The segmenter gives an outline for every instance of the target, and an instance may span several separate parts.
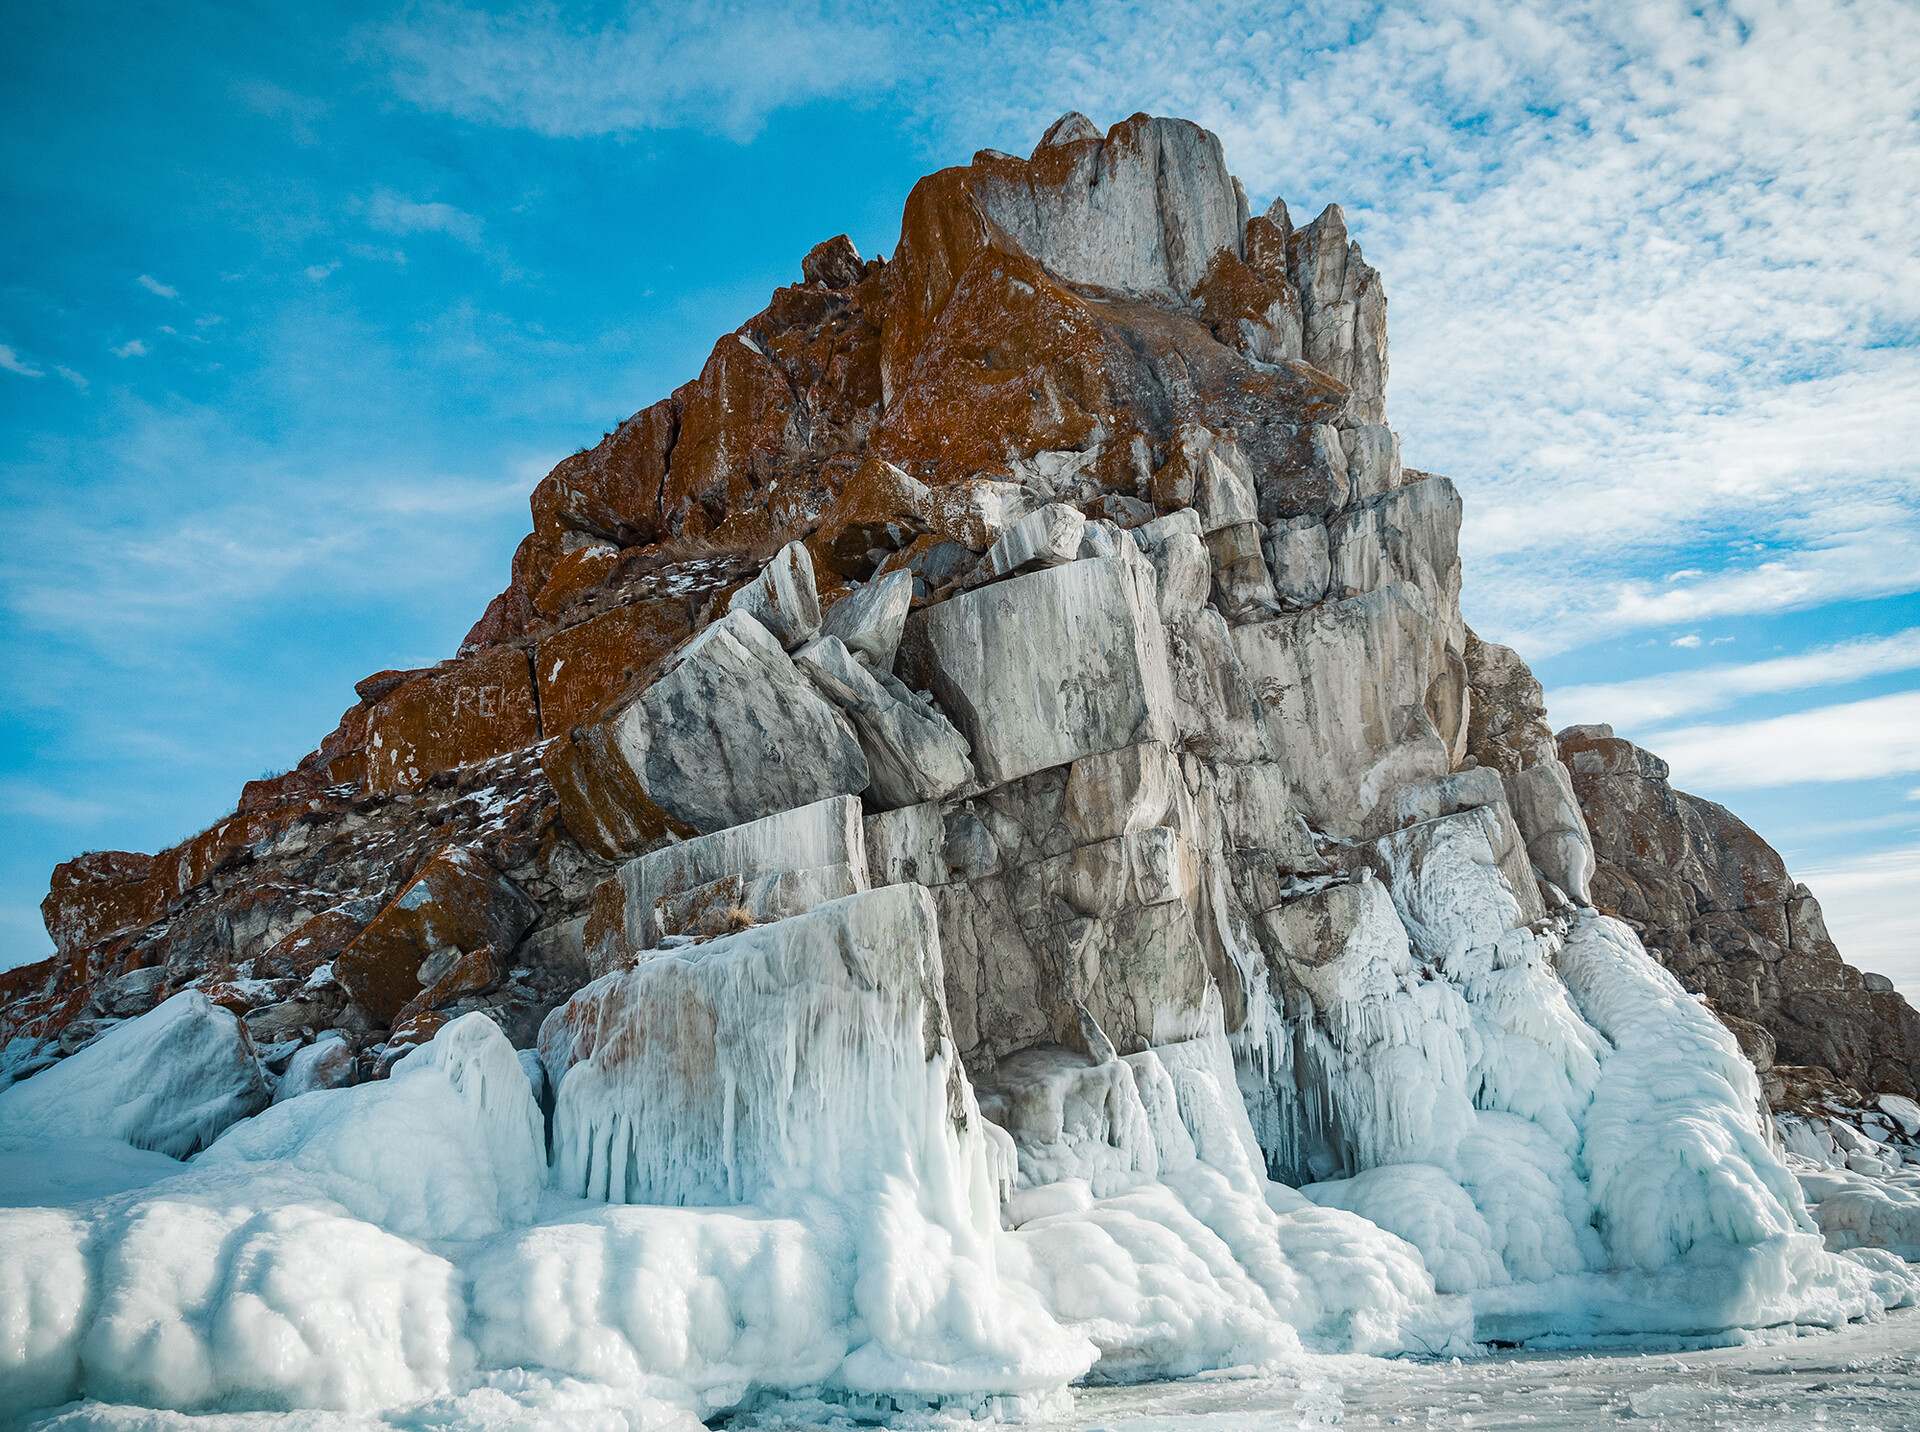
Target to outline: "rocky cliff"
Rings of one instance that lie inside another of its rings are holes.
[[[397,1238],[461,1238],[392,1193],[330,1120],[399,1118],[410,1097],[474,1122],[488,1189],[546,1185],[601,1212],[530,1231],[520,1193],[471,1214],[492,1241],[454,1279],[482,1364],[612,1378],[600,1348],[711,1412],[769,1386],[875,1398],[1025,1396],[1084,1375],[1151,1376],[1267,1360],[1302,1344],[1375,1351],[1861,1317],[1912,1293],[1900,1266],[1823,1250],[1747,1056],[1762,1055],[1776,1104],[1798,1096],[1769,1051],[1851,1082],[1850,1097],[1912,1094],[1913,1011],[1841,966],[1810,899],[1731,815],[1668,790],[1658,762],[1593,728],[1554,738],[1524,662],[1469,632],[1460,615],[1459,494],[1448,479],[1405,467],[1385,417],[1386,297],[1335,206],[1298,228],[1281,202],[1254,216],[1214,137],[1187,122],[1136,116],[1105,133],[1068,114],[1026,159],[987,151],[914,187],[889,261],[831,239],[682,386],[543,479],[508,583],[448,662],[368,677],[338,728],[291,773],[247,785],[235,815],[162,855],[92,854],[59,867],[45,907],[57,957],[4,977],[6,1054],[22,1082],[0,1100],[0,1133],[85,1126],[107,1068],[162,1067],[176,1027],[240,1070],[177,1137],[212,1167],[328,1168],[341,1204]],[[632,1277],[669,1278],[668,1243],[743,1308],[796,1307],[772,1332],[741,1313],[668,1360],[643,1330],[534,1327],[528,1290],[591,1280],[620,1228]],[[1898,1170],[1915,1134],[1894,1115],[1875,1126],[1873,1170]],[[412,1365],[393,1385],[424,1398],[453,1375]],[[1894,1217],[1852,1241],[1899,1246],[1912,1229]],[[753,1280],[814,1264],[790,1299]],[[1636,930],[1741,1041],[1648,957]],[[80,1387],[56,1350],[47,1387]],[[156,1405],[198,1405],[154,1381]]]

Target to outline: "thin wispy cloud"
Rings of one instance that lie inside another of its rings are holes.
[[[402,236],[423,233],[443,233],[470,247],[478,247],[482,240],[483,222],[479,217],[442,202],[419,202],[407,199],[388,190],[376,190],[367,201],[367,223],[381,232]]]
[[[1840,685],[1874,676],[1920,669],[1920,628],[1911,628],[1886,637],[1865,638],[1757,662],[1706,667],[1677,676],[1669,674],[1611,683],[1560,687],[1547,692],[1547,703],[1556,723],[1608,722],[1629,728],[1641,728],[1722,708],[1745,697],[1807,690]]]
[[[420,5],[377,33],[376,41],[390,59],[395,89],[422,108],[559,137],[613,135],[689,127],[743,140],[752,137],[778,109],[816,98],[890,86],[894,71],[890,30],[851,6],[799,5],[775,8],[694,2],[687,4],[628,4],[606,28],[594,29],[571,23],[557,7],[543,5],[505,16],[455,2]]]
[[[1920,771],[1920,691],[1910,691],[1754,721],[1678,728],[1659,734],[1656,751],[1671,765],[1674,785],[1687,789],[1733,790],[1778,787],[1804,783],[1871,780]]]
[[[179,295],[177,288],[163,283],[148,274],[141,274],[136,281],[143,288],[160,297],[168,299],[178,299]]]
[[[56,374],[76,388],[80,393],[85,394],[89,389],[90,385],[87,377],[72,369],[64,366],[56,365],[54,370]]]
[[[11,346],[0,344],[0,369],[25,377],[36,378],[45,376],[44,370],[36,368],[21,359]]]
[[[110,350],[114,356],[122,358],[141,357],[146,356],[149,351],[148,345],[142,340],[138,339],[133,339]]]

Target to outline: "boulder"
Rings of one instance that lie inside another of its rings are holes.
[[[853,722],[872,777],[867,791],[871,802],[881,808],[904,806],[944,797],[977,781],[968,743],[943,715],[885,670],[869,673],[836,637],[820,637],[796,654],[796,664]]]
[[[448,845],[439,850],[334,962],[334,976],[357,1003],[383,1022],[390,1021],[440,976],[428,963],[443,951],[471,952],[484,946],[511,952],[539,913],[531,900],[470,850]]]
[[[1329,602],[1300,613],[1233,629],[1234,647],[1254,691],[1267,712],[1267,724],[1303,814],[1318,829],[1349,837],[1375,833],[1388,821],[1394,789],[1413,780],[1445,774],[1450,766],[1447,749],[1421,703],[1442,657],[1432,606],[1420,589],[1401,582],[1345,601]]]
[[[1084,515],[1074,508],[1056,503],[1051,503],[1017,521],[997,539],[987,555],[994,576],[1003,576],[1060,565],[1072,561],[1078,555],[1086,523]]]
[[[704,904],[713,905],[724,892],[712,887],[727,881],[742,894],[740,904],[751,909],[745,895],[768,879],[794,874],[806,875],[805,887],[819,892],[819,899],[832,899],[868,888],[866,851],[860,802],[852,796],[838,796],[667,846],[626,863],[618,875],[624,892],[623,921],[629,948],[651,949],[663,935],[679,932],[663,928],[655,914],[661,902],[704,889],[710,890]],[[761,893],[761,920],[777,900],[791,901],[798,887],[766,887]],[[685,925],[696,901],[669,920]]]
[[[278,1104],[312,1091],[348,1087],[355,1081],[356,1057],[351,1044],[336,1032],[328,1031],[293,1055],[274,1093],[273,1103]]]
[[[381,794],[420,789],[433,774],[534,744],[542,733],[527,654],[513,648],[496,648],[410,680],[378,701],[369,718],[367,788]]]
[[[914,586],[912,573],[898,569],[878,577],[843,596],[827,610],[820,627],[821,635],[836,638],[873,670],[891,671],[903,627],[910,609]]]
[[[852,723],[808,682],[776,640],[745,611],[732,611],[679,651],[659,681],[603,719],[614,747],[653,806],[698,831],[716,831],[836,795],[857,793],[868,786],[871,776]]]
[[[226,1127],[267,1107],[271,1094],[247,1030],[233,1014],[210,1003],[202,991],[186,989],[145,1015],[117,1024],[93,1044],[53,1066],[0,1092],[0,1139],[112,1138],[183,1160],[208,1146]]]
[[[732,594],[729,610],[749,615],[788,651],[803,645],[819,631],[821,618],[811,554],[803,543],[793,542],[782,548],[764,567],[759,576]]]
[[[1137,555],[1077,562],[1013,578],[953,598],[909,617],[901,649],[902,674],[910,687],[930,690],[967,738],[982,779],[994,785],[1086,755],[1149,739],[1172,740],[1172,701],[1151,565]]]

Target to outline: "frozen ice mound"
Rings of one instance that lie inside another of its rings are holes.
[[[1476,1298],[1481,1336],[1549,1345],[1662,1335],[1699,1336],[1790,1324],[1828,1326],[1879,1314],[1904,1296],[1883,1271],[1825,1249],[1794,1176],[1768,1141],[1765,1108],[1755,1074],[1731,1034],[1650,955],[1627,925],[1588,912],[1575,921],[1555,957],[1555,967],[1575,1005],[1603,1041],[1590,1102],[1576,1112],[1581,1141],[1576,1149],[1606,1256],[1587,1271],[1485,1291]]]
[[[225,1128],[267,1106],[272,1096],[244,1027],[232,1013],[213,1004],[197,989],[178,992],[147,1014],[121,1024],[72,1057],[0,1092],[0,1139],[99,1137],[118,1140],[181,1159],[211,1144]]]
[[[411,1403],[446,1392],[473,1370],[463,1274],[454,1261],[459,1243],[532,1217],[544,1172],[539,1115],[513,1049],[489,1019],[474,1013],[446,1025],[433,1042],[400,1062],[391,1081],[305,1095],[274,1107],[166,1178],[80,1208],[0,1209],[0,1408],[46,1407],[79,1396],[181,1410],[370,1409]],[[59,1159],[61,1146],[48,1141],[38,1156]]]

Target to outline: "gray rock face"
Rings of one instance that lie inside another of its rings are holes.
[[[1348,458],[1351,489],[1354,500],[1363,502],[1379,496],[1401,485],[1404,478],[1400,455],[1400,437],[1383,423],[1360,425],[1345,435],[1343,443]]]
[[[1114,127],[1104,138],[1058,139],[1041,147],[1059,149],[1070,167],[1059,183],[1043,188],[990,174],[976,180],[976,195],[988,219],[1012,237],[1023,250],[1069,281],[1185,298],[1204,277],[1209,258],[1222,247],[1240,255],[1246,216],[1217,137],[1186,121],[1139,116]]]
[[[1505,784],[1517,826],[1525,838],[1530,857],[1539,872],[1577,906],[1592,905],[1591,882],[1596,863],[1590,834],[1573,788],[1571,775],[1558,760],[1524,769]]]
[[[811,555],[802,543],[794,542],[781,549],[754,580],[734,593],[729,610],[742,612],[756,620],[783,647],[791,651],[811,639],[820,628],[821,619]]]
[[[977,781],[967,741],[944,716],[886,671],[870,674],[835,637],[821,637],[797,653],[796,662],[816,686],[853,721],[872,776],[868,791],[870,802],[882,808],[904,806],[941,798]]]
[[[1263,546],[1272,576],[1276,596],[1284,603],[1296,606],[1316,606],[1326,595],[1332,577],[1327,528],[1318,517],[1300,516],[1278,522],[1269,529]]]
[[[835,795],[857,793],[869,785],[870,771],[851,723],[803,677],[777,641],[747,613],[737,610],[711,625],[678,653],[670,670],[620,717],[613,733],[620,752],[657,806],[700,831],[717,831]]]
[[[837,638],[873,670],[891,671],[913,592],[912,573],[898,569],[875,579],[834,604],[821,623],[820,634]]]
[[[1271,760],[1276,752],[1267,731],[1265,710],[1256,696],[1237,655],[1227,621],[1213,606],[1202,606],[1191,612],[1164,622],[1175,725],[1189,750],[1209,761],[1238,763]]]
[[[1385,296],[1378,274],[1362,260],[1358,244],[1350,242],[1341,207],[1331,204],[1319,217],[1296,233],[1289,248],[1290,271],[1302,298],[1305,360],[1346,384],[1353,391],[1352,412],[1368,423],[1382,422],[1388,366]]]
[[[1248,521],[1210,531],[1205,539],[1212,565],[1212,598],[1215,606],[1232,621],[1250,620],[1280,609],[1262,549],[1264,533],[1258,521]]]
[[[1238,445],[1230,442],[1214,442],[1201,460],[1195,480],[1194,509],[1201,519],[1203,536],[1224,528],[1257,521],[1258,511],[1250,465]]]
[[[1577,905],[1592,904],[1591,882],[1596,868],[1594,844],[1569,771],[1546,720],[1541,687],[1519,655],[1505,646],[1483,642],[1467,631],[1463,665],[1470,691],[1465,746],[1479,765],[1500,772],[1515,820],[1526,839],[1533,864],[1545,879]]]
[[[1331,565],[1330,593],[1336,597],[1355,596],[1399,581],[1419,586],[1432,604],[1448,647],[1463,651],[1466,637],[1459,613],[1461,574],[1457,540],[1463,510],[1456,487],[1445,478],[1431,478],[1393,489],[1348,511],[1327,528]]]
[[[1280,752],[1303,812],[1317,828],[1350,837],[1373,833],[1383,824],[1395,789],[1412,781],[1448,773],[1448,752],[1422,702],[1441,662],[1441,644],[1431,605],[1418,587],[1397,583],[1347,600],[1326,603],[1301,613],[1234,629],[1235,647],[1248,678],[1267,713],[1268,729]]]
[[[1206,604],[1212,587],[1212,557],[1201,537],[1200,518],[1189,508],[1134,528],[1133,538],[1154,566],[1160,614],[1165,622],[1192,615]]]
[[[901,674],[910,687],[930,689],[970,742],[975,765],[984,781],[996,785],[1090,754],[1147,739],[1167,740],[1173,736],[1172,702],[1152,566],[1137,555],[1075,562],[1001,582],[950,599],[909,617],[900,655]]]

